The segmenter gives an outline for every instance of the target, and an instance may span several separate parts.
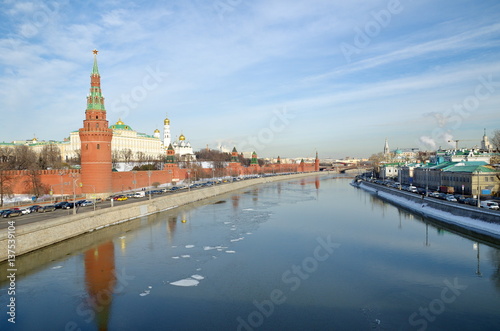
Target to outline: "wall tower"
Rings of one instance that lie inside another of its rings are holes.
[[[102,195],[112,193],[112,179],[111,142],[113,133],[108,124],[104,102],[104,98],[101,93],[100,76],[98,71],[97,58],[98,51],[94,49],[94,60],[93,69],[91,75],[90,93],[87,97],[87,106],[83,123],[83,128],[79,129],[79,134],[81,142],[81,175],[82,191],[87,194],[94,193]]]

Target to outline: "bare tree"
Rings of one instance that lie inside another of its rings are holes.
[[[13,155],[9,162],[9,169],[18,170],[22,170],[33,169],[37,167],[37,155],[29,146],[23,145],[16,145],[14,148]]]
[[[7,175],[7,171],[3,169],[3,164],[0,164],[0,207],[3,206],[5,197],[12,197],[13,195],[13,188],[14,180],[13,176]]]
[[[491,143],[496,151],[500,151],[500,130],[495,130],[493,133],[493,138],[491,139]]]
[[[41,169],[46,169],[51,168],[56,169],[60,169],[62,165],[62,159],[60,150],[57,146],[53,144],[49,144],[44,146],[41,151],[38,158],[38,167]]]
[[[26,193],[31,194],[37,197],[41,196],[49,191],[47,185],[43,184],[41,181],[40,175],[38,170],[33,169],[28,171],[28,177],[24,182],[26,190]]]

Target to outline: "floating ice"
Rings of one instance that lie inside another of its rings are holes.
[[[184,279],[170,283],[171,285],[178,286],[188,287],[191,286],[197,286],[199,283],[199,281],[195,279],[189,278],[185,279]]]
[[[150,291],[148,290],[146,290],[142,293],[140,293],[140,296],[145,296],[150,294]]]
[[[173,256],[172,259],[178,259],[181,257],[177,256]]]
[[[247,208],[245,209],[241,209],[244,211],[250,211],[255,210],[251,208]]]
[[[188,258],[191,256],[189,255],[181,255],[182,258]]]
[[[191,248],[195,247],[195,245],[186,245],[185,248]]]
[[[249,235],[253,234],[250,232],[245,233],[248,235]]]
[[[244,239],[244,237],[241,237],[236,239],[232,239],[229,241],[234,242],[240,241]]]
[[[126,236],[123,236],[119,237],[119,239],[123,239],[127,237]]]
[[[231,224],[232,222],[227,221],[225,222],[223,223],[225,224]]]
[[[235,253],[235,251],[233,250],[227,250],[226,253]]]
[[[63,267],[60,265],[59,266],[55,266],[50,269],[59,269]]]
[[[192,275],[191,278],[198,280],[203,280],[204,278],[203,276],[196,274],[194,275]]]

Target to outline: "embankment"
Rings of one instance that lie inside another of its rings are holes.
[[[422,196],[412,193],[367,182],[362,182],[361,188],[395,204],[399,205],[425,217],[434,219],[446,224],[455,229],[470,235],[479,234],[496,240],[500,240],[500,212],[459,204],[455,202],[450,202],[430,197],[421,198]]]
[[[93,231],[112,225],[128,221],[140,217],[156,213],[190,203],[248,187],[265,183],[286,180],[290,180],[325,174],[320,172],[310,172],[290,175],[258,178],[213,186],[201,189],[158,197],[152,200],[143,200],[135,203],[98,210],[97,212],[72,215],[52,219],[36,223],[32,223],[13,228],[0,230],[0,261],[8,260],[9,248],[12,248],[10,254],[17,256]]]

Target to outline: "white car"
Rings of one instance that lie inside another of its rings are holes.
[[[453,202],[457,202],[457,200],[454,196],[448,195],[446,198],[447,201]]]
[[[21,211],[23,215],[31,213],[31,210],[27,208],[23,208],[22,210],[21,208]]]
[[[494,210],[499,210],[499,204],[497,202],[489,200],[484,200],[486,201],[480,201],[480,205],[482,208],[486,208]]]

